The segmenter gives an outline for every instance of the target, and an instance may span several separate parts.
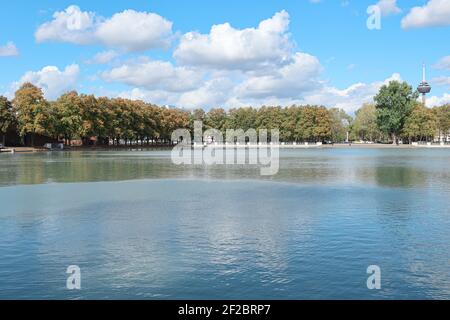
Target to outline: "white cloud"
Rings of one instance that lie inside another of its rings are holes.
[[[450,94],[446,93],[439,97],[437,96],[432,96],[428,98],[427,99],[427,106],[430,107],[441,106],[446,104],[450,104]]]
[[[49,41],[65,42],[83,45],[100,43],[106,46],[121,49],[130,52],[165,47],[169,44],[172,37],[172,23],[157,14],[145,12],[139,12],[132,10],[126,10],[120,13],[114,14],[111,18],[107,19],[98,16],[92,12],[84,12],[77,6],[73,5],[60,12],[55,12],[53,16],[53,20],[45,23],[40,26],[35,33],[35,37],[38,43]]]
[[[116,51],[112,50],[107,50],[109,51],[105,51],[97,53],[93,58],[87,61],[88,64],[106,64],[110,62],[120,55]]]
[[[172,35],[172,22],[169,21],[158,15],[153,13],[139,12],[132,10],[127,10],[116,14],[99,25],[96,31],[96,36],[106,45],[110,47],[114,47],[123,49],[127,51],[142,51],[148,49],[167,47],[170,43],[170,39]]]
[[[445,56],[447,57],[444,57],[434,65],[435,70],[436,69],[445,70],[449,70],[450,72],[450,56]]]
[[[393,74],[392,76],[383,81],[377,81],[370,83],[359,83],[351,85],[347,88],[341,89],[326,84],[322,82],[317,82],[315,87],[308,88],[291,96],[287,94],[282,90],[278,92],[274,90],[269,94],[260,96],[256,95],[242,94],[243,83],[237,83],[228,77],[224,76],[220,76],[211,79],[203,83],[199,88],[182,92],[174,93],[160,88],[153,90],[142,88],[134,88],[129,91],[122,92],[118,95],[127,98],[142,100],[162,105],[174,105],[180,107],[193,109],[201,107],[206,109],[219,106],[226,108],[230,108],[244,106],[250,106],[259,107],[263,105],[277,105],[288,106],[294,104],[306,104],[323,105],[330,108],[334,107],[341,108],[350,113],[354,112],[364,104],[373,102],[373,98],[378,92],[381,86],[388,83],[393,80],[402,81],[400,74]],[[440,103],[445,100],[441,99],[434,103]]]
[[[358,83],[343,89],[336,88],[321,79],[323,67],[317,57],[306,53],[293,51],[294,45],[290,42],[288,34],[289,15],[283,11],[276,14],[270,19],[261,22],[258,27],[239,30],[225,24],[213,26],[209,34],[188,33],[184,35],[174,54],[177,64],[166,61],[151,60],[147,58],[128,61],[100,74],[105,81],[122,83],[131,86],[130,90],[118,93],[123,97],[143,100],[162,105],[173,105],[186,108],[209,108],[220,106],[227,108],[249,105],[257,107],[265,105],[317,104],[342,108],[349,112],[353,112],[367,102],[371,102],[381,86],[392,80],[401,80],[400,75],[394,74],[384,81],[378,81],[371,83]]]
[[[402,10],[397,6],[397,0],[380,0],[376,5],[379,7],[383,16],[387,16],[389,15],[401,13]]]
[[[322,68],[317,58],[305,53],[293,53],[287,32],[289,21],[289,15],[283,11],[275,14],[272,18],[262,21],[257,28],[238,30],[233,28],[228,24],[213,26],[209,35],[197,34],[187,41],[189,33],[184,36],[174,55],[179,63],[175,66],[170,62],[142,58],[136,61],[129,61],[100,74],[106,82],[117,82],[126,84],[134,88],[128,92],[122,92],[121,96],[141,97],[147,101],[151,98],[159,99],[154,103],[173,104],[183,107],[208,107],[220,105],[226,106],[237,100],[253,101],[268,98],[302,97],[305,93],[315,89],[321,85],[319,79]],[[171,101],[160,101],[165,98]]]
[[[184,93],[180,96],[176,104],[186,108],[190,108],[192,109],[200,107],[207,108],[217,107],[226,104],[232,94],[234,90],[235,83],[230,79],[226,77],[221,77],[219,78],[215,78],[206,82],[203,86],[195,90]]]
[[[123,91],[115,95],[118,97],[135,100],[141,100],[161,105],[170,105],[171,103],[176,101],[175,97],[178,98],[178,96],[176,96],[172,93],[162,90],[155,90],[151,91],[144,89],[138,88],[134,88],[128,91]]]
[[[63,71],[54,66],[47,66],[38,71],[29,71],[23,75],[19,81],[12,84],[11,88],[14,93],[23,83],[30,82],[39,87],[42,88],[46,98],[51,100],[55,99],[60,95],[71,90],[76,89],[76,86],[79,74],[79,66],[75,64],[67,66]]]
[[[354,84],[344,89],[340,89],[330,86],[325,87],[321,90],[305,97],[303,103],[325,105],[323,106],[341,108],[350,113],[355,111],[365,103],[369,103],[373,102],[373,97],[376,95],[383,84],[387,84],[391,81],[402,81],[401,76],[395,72],[393,75],[383,81],[378,81],[370,83],[360,83]]]
[[[6,45],[2,46],[0,46],[0,57],[4,57],[17,56],[19,55],[19,52],[17,48],[13,42],[8,42]]]
[[[275,68],[271,74],[259,76],[250,77],[240,85],[237,90],[238,97],[266,98],[271,97],[283,98],[288,97],[297,98],[302,96],[307,92],[312,90],[320,86],[320,82],[318,78],[321,72],[322,68],[317,58],[308,54],[302,53],[296,53],[293,57],[292,63],[284,66],[278,70]]]
[[[209,34],[201,34],[197,32],[191,32],[186,34],[181,37],[179,45],[175,50],[174,55],[178,62],[182,64],[200,66],[221,69],[244,70],[250,70],[263,67],[282,64],[288,60],[291,54],[292,44],[289,39],[287,32],[289,24],[289,16],[286,11],[282,11],[275,14],[272,18],[262,21],[257,28],[249,28],[240,30],[234,28],[228,23],[212,26]]]
[[[105,81],[124,83],[133,87],[131,91],[119,94],[125,97],[133,97],[161,104],[171,104],[188,108],[202,107],[207,108],[214,106],[231,106],[235,103],[252,103],[256,105],[263,104],[268,99],[294,99],[303,97],[307,93],[323,86],[319,79],[322,68],[316,57],[303,53],[297,53],[292,58],[292,62],[278,69],[266,70],[264,74],[239,71],[209,71],[199,68],[177,67],[168,62],[144,59],[139,61],[129,62],[105,72],[100,75]]]
[[[209,34],[193,32],[183,35],[174,53],[177,64],[171,62],[142,58],[126,61],[98,75],[105,81],[125,84],[131,87],[130,91],[119,92],[119,96],[147,101],[164,105],[168,104],[187,108],[223,106],[227,108],[245,105],[260,106],[266,104],[290,105],[294,103],[301,104],[321,104],[331,107],[340,107],[350,112],[360,107],[362,103],[371,101],[384,81],[366,84],[358,83],[344,89],[339,89],[329,85],[321,79],[322,67],[317,57],[305,53],[293,51],[294,45],[290,40],[288,31],[289,17],[288,12],[282,11],[275,14],[272,18],[262,21],[257,28],[236,29],[227,23],[213,26]],[[123,40],[116,42],[112,40],[107,45],[115,47],[123,46],[131,50],[139,50],[140,47],[127,42],[126,36],[137,31],[121,33],[108,32],[128,23],[132,20],[146,19],[140,15],[128,11],[124,14],[115,15],[107,21],[97,22],[95,17],[91,15],[94,27],[86,27],[98,38],[116,37]],[[105,51],[96,55],[92,60],[101,63],[107,63],[116,57],[116,51]],[[37,73],[30,73],[27,78],[36,78],[35,82],[44,83],[45,68]],[[399,75],[394,74],[390,79],[400,79]],[[59,70],[50,69],[57,74],[62,74]],[[52,93],[63,90],[56,88]],[[101,23],[106,29],[98,27]],[[61,85],[68,82],[61,81]]]
[[[93,35],[95,29],[98,22],[94,12],[82,12],[78,6],[72,5],[67,8],[63,11],[53,13],[53,20],[45,23],[40,26],[35,33],[35,37],[38,43],[47,41],[66,42],[77,44],[88,44],[96,42]]]
[[[125,63],[108,71],[102,72],[101,77],[108,82],[121,82],[131,86],[135,86],[152,90],[162,89],[167,91],[176,92],[191,90],[198,86],[202,77],[200,73],[185,67],[174,67],[170,62],[154,60],[144,58],[139,61],[133,61]]]
[[[331,108],[335,107],[344,109],[347,113],[353,113],[365,103],[369,103],[373,102],[373,98],[378,92],[382,85],[394,80],[398,81],[402,81],[399,74],[394,74],[383,81],[377,81],[370,83],[357,83],[352,85],[347,88],[341,89],[323,83],[310,92],[305,92],[302,96],[294,97],[271,97],[262,99],[258,98],[248,99],[237,98],[230,97],[224,106],[230,107],[250,105],[258,107],[264,105],[277,105],[288,106],[293,104],[302,105],[308,104],[315,105],[322,105]]]
[[[429,0],[428,3],[421,7],[415,7],[411,9],[407,16],[403,18],[402,22],[402,26],[404,29],[415,28],[420,28],[436,26],[446,26],[450,25],[450,0]]]

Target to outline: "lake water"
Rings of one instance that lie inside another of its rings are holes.
[[[318,149],[314,150],[282,150],[279,175],[262,178],[257,167],[235,166],[176,166],[171,163],[169,151],[125,151],[48,153],[0,155],[0,299],[273,299],[450,299],[450,150],[400,149]],[[78,265],[81,269],[81,290],[69,291],[66,287],[68,265]],[[367,290],[368,265],[378,265],[381,269],[381,290]]]

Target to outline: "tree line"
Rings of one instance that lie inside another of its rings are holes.
[[[446,141],[447,136],[450,132],[450,106],[449,104],[428,109],[423,103],[417,101],[419,94],[417,91],[413,91],[412,87],[405,82],[392,81],[388,84],[381,87],[378,94],[374,98],[374,103],[363,105],[355,114],[355,118],[352,122],[351,129],[351,135],[352,139],[358,139],[366,141],[391,142],[398,143],[400,138],[406,143],[425,141],[429,142],[433,141],[437,138],[442,141]]]
[[[363,105],[355,114],[354,118],[341,109],[313,105],[282,107],[264,106],[260,108],[246,107],[227,109],[215,108],[206,112],[201,109],[190,111],[182,109],[162,107],[136,100],[117,98],[97,97],[93,95],[79,94],[73,91],[64,94],[54,101],[47,101],[41,89],[30,83],[23,84],[16,92],[12,101],[0,96],[0,132],[4,137],[7,132],[13,131],[22,138],[28,137],[27,143],[34,146],[34,137],[38,135],[50,137],[69,145],[75,140],[81,141],[83,145],[131,145],[170,144],[171,134],[176,129],[193,129],[194,121],[202,121],[206,130],[212,128],[224,131],[228,129],[278,129],[280,133],[280,140],[284,142],[340,142],[356,140],[388,142],[397,142],[400,138],[409,142],[433,139],[436,135],[450,132],[450,105],[430,109],[417,102],[418,94],[406,83],[393,81],[381,88],[379,93],[374,97],[374,103]]]

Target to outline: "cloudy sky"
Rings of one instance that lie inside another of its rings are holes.
[[[428,79],[434,88],[428,101],[430,106],[450,102],[450,0],[241,0],[143,0],[113,1],[17,0],[2,3],[0,15],[0,94],[11,97],[21,83],[28,81],[42,87],[49,100],[69,90],[113,97],[118,96],[145,100],[153,103],[189,108],[235,107],[245,105],[284,105],[307,103],[341,107],[351,113],[365,102],[369,102],[382,84],[392,79],[404,80],[415,86],[421,81],[421,63],[426,62],[428,66]],[[370,30],[367,26],[368,8],[377,4],[381,14],[381,29]]]

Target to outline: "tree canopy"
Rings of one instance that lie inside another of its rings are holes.
[[[50,111],[49,104],[45,99],[42,90],[30,83],[24,83],[16,92],[12,103],[15,111],[20,135],[23,136],[27,134],[31,134],[31,144],[34,145],[34,138],[35,134],[47,134],[50,120]]]
[[[433,110],[429,109],[425,107],[421,104],[417,103],[413,109],[410,116],[406,120],[402,133],[403,136],[408,138],[411,141],[417,140],[421,141],[426,140],[433,139],[436,133],[436,116]]]
[[[436,117],[436,125],[439,132],[439,137],[441,137],[443,133],[448,133],[450,130],[450,104],[449,104],[434,108],[434,112]]]
[[[45,135],[64,142],[70,145],[72,140],[81,141],[84,145],[97,144],[118,144],[171,143],[171,133],[177,129],[193,129],[193,121],[202,121],[205,129],[217,129],[223,132],[227,129],[279,130],[281,142],[321,142],[325,141],[342,142],[346,141],[349,132],[351,140],[387,141],[390,137],[395,142],[401,137],[408,141],[427,140],[450,131],[450,105],[429,109],[417,102],[418,96],[407,83],[393,81],[383,86],[374,98],[374,104],[365,104],[355,112],[355,119],[339,108],[328,109],[323,106],[311,105],[282,107],[278,106],[248,107],[232,108],[228,110],[217,108],[206,111],[200,108],[191,111],[182,109],[155,106],[143,101],[120,98],[97,97],[93,95],[79,94],[75,91],[68,92],[62,95],[55,101],[47,102],[41,89],[30,83],[23,84],[17,91],[11,103],[6,97],[0,97],[0,132],[4,133],[13,126],[17,130],[17,134],[23,137],[31,137],[31,145],[35,135]]]
[[[412,87],[405,82],[392,81],[387,85],[383,85],[378,94],[373,98],[376,104],[377,114],[377,124],[381,131],[392,136],[394,143],[398,143],[398,137],[400,134],[408,117],[412,111],[416,103],[418,96],[417,91],[413,91]]]
[[[15,121],[12,104],[6,97],[2,96],[0,96],[0,133],[4,134],[13,125]]]
[[[356,111],[355,115],[355,119],[352,124],[351,132],[353,137],[365,141],[374,141],[381,138],[382,134],[377,124],[377,113],[376,108],[374,104],[364,104],[360,109]]]

